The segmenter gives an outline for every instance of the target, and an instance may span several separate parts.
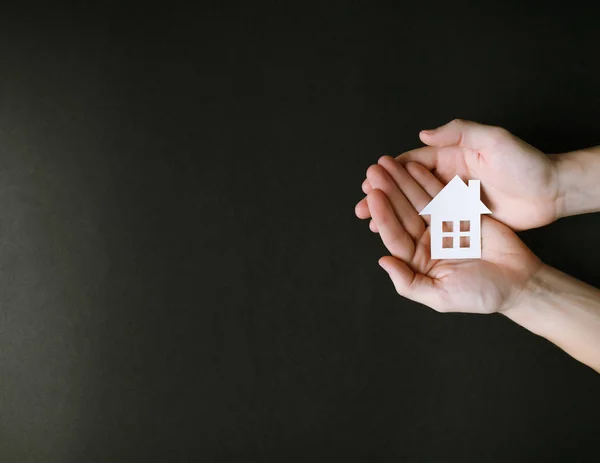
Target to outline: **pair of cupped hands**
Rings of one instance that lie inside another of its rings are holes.
[[[506,312],[516,305],[529,281],[542,264],[513,231],[540,227],[556,220],[560,194],[557,169],[548,156],[501,128],[460,120],[455,120],[436,129],[420,131],[419,137],[426,146],[402,154],[396,158],[385,156],[369,167],[362,188],[367,196],[356,205],[356,215],[362,219],[370,219],[369,228],[378,233],[391,256],[382,257],[378,263],[389,274],[398,294],[442,312],[457,311],[479,313]],[[482,187],[481,198],[492,212],[492,216],[481,216],[482,259],[464,260],[435,260],[430,257],[429,217],[418,216],[420,212],[428,203],[457,174],[464,180],[479,179]]]

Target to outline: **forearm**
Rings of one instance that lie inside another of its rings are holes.
[[[582,150],[561,154],[550,155],[556,169],[558,187],[557,208],[557,218],[592,212],[600,211],[600,146]]]
[[[549,266],[543,265],[530,280],[522,293],[522,297],[510,308],[502,313],[530,331],[547,339],[581,362],[600,372],[600,291]]]

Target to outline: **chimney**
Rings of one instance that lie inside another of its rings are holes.
[[[472,197],[478,200],[480,200],[480,180],[469,180],[468,182],[468,186],[470,193]]]

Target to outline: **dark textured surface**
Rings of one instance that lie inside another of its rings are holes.
[[[125,8],[121,6],[65,11],[50,9],[25,16],[2,15],[0,25],[0,462],[328,461],[414,461],[418,457],[530,460],[536,457],[575,461],[597,451],[600,377],[550,344],[499,316],[441,315],[397,296],[377,261],[385,249],[352,213],[367,166],[384,153],[393,154],[418,145],[417,131],[460,117],[502,125],[549,153],[600,144],[597,11],[545,6],[543,11],[509,1],[493,9],[417,2],[392,9],[358,8],[356,4],[315,9],[245,8]],[[522,236],[546,262],[600,287],[599,214],[568,219]]]

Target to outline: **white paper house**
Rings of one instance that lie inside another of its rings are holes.
[[[448,259],[481,258],[481,214],[491,214],[491,211],[480,201],[480,180],[469,180],[468,187],[457,174],[429,203],[420,213],[420,215],[431,215],[430,229],[431,239],[431,258],[436,259]]]

